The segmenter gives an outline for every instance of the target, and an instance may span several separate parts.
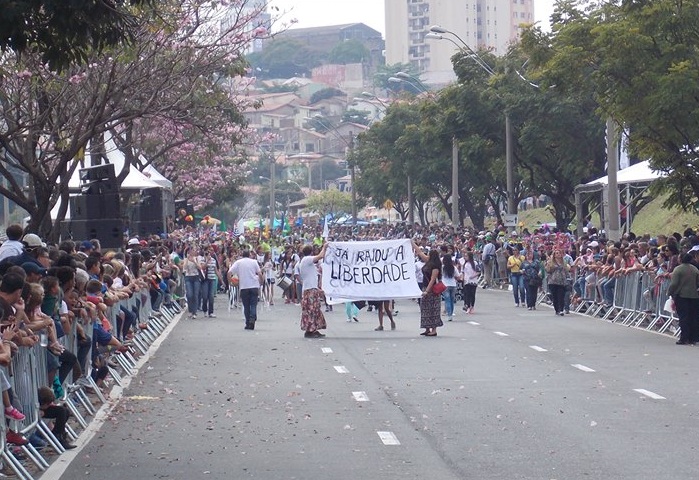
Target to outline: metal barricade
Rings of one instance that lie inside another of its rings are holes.
[[[626,282],[624,294],[622,314],[614,320],[620,322],[624,325],[630,325],[634,323],[640,311],[641,285],[642,272],[638,271],[634,271],[626,275]]]
[[[644,272],[641,276],[639,292],[639,305],[637,314],[634,321],[629,325],[639,328],[643,327],[644,328],[653,320],[656,306],[656,299],[657,295],[655,281],[655,274],[651,272]]]
[[[21,435],[27,435],[35,429],[42,420],[39,414],[38,393],[39,386],[44,385],[40,383],[41,378],[39,374],[37,358],[43,358],[44,378],[46,378],[46,365],[44,348],[37,344],[31,347],[19,347],[12,359],[11,369],[3,369],[12,387],[16,403],[20,408],[25,417],[22,421],[10,420],[11,428]],[[48,463],[30,442],[26,444],[18,446],[24,455],[36,465],[39,470],[44,471],[49,467]],[[15,457],[13,461],[9,460],[10,465],[20,478],[32,479],[28,471]],[[20,372],[20,375],[10,375],[9,371]],[[6,434],[3,430],[3,439]]]
[[[665,311],[663,306],[669,297],[668,292],[670,281],[667,277],[658,282],[657,287],[657,292],[655,308],[655,317],[646,329],[651,330],[655,330],[660,333],[664,333],[676,323],[676,318],[674,313]],[[678,326],[671,331],[676,337],[680,332],[679,327]]]
[[[680,331],[675,313],[664,311],[664,305],[668,298],[669,277],[658,278],[654,272],[637,271],[618,277],[616,281],[612,305],[605,305],[599,298],[582,300],[575,310],[578,313],[588,316],[595,316],[626,325],[678,336]],[[594,288],[599,296],[599,283]]]

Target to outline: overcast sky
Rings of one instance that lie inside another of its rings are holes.
[[[299,21],[290,28],[314,27],[318,26],[344,24],[349,23],[364,23],[385,34],[384,17],[384,1],[380,0],[271,0],[270,4],[277,7],[282,11],[288,12],[283,18],[282,22],[290,22],[293,18]],[[544,25],[548,25],[548,19],[553,10],[554,0],[535,0],[535,19]],[[277,25],[273,30],[279,30],[281,26]]]

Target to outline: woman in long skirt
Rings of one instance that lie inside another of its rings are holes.
[[[437,295],[432,292],[433,287],[441,278],[442,263],[439,254],[438,250],[430,250],[429,255],[425,255],[417,245],[413,241],[413,247],[416,253],[425,263],[422,269],[423,273],[423,292],[420,304],[421,318],[421,327],[426,330],[420,334],[427,336],[437,336],[436,328],[443,326],[441,315],[441,295]]]

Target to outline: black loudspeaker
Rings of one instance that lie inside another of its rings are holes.
[[[119,194],[119,189],[115,179],[114,181],[98,181],[85,184],[81,185],[81,194],[86,195],[95,196],[100,195]]]
[[[166,232],[166,226],[164,221],[160,220],[153,221],[149,221],[131,222],[129,229],[129,234],[132,236],[136,235],[140,238],[145,238],[151,235],[155,234],[159,235]]]
[[[117,218],[121,217],[120,208],[120,198],[118,194],[113,193],[98,196],[90,195],[79,195],[70,197],[70,213],[71,219],[78,220],[100,220],[106,218]]]
[[[79,170],[80,183],[81,193],[87,195],[96,195],[119,194],[119,188],[117,183],[113,164],[105,164]]]
[[[165,216],[163,201],[163,189],[159,188],[149,188],[141,191],[140,205],[138,207],[139,212],[137,221],[143,222],[158,221],[164,220]]]
[[[108,218],[90,220],[77,220],[73,219],[63,222],[61,226],[61,232],[62,238],[71,238],[75,240],[84,240],[99,239],[102,248],[109,249],[118,249],[123,247],[124,241],[123,235],[124,225],[122,219]],[[63,237],[64,230],[68,235]]]
[[[105,181],[114,183],[116,179],[114,165],[112,164],[105,164],[84,168],[79,170],[79,177],[82,185],[84,184],[101,181]]]

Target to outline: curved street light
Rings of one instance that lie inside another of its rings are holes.
[[[491,77],[495,75],[494,70],[457,34],[439,25],[434,25],[430,28],[430,32],[424,37],[427,38],[450,41],[462,52],[466,52],[470,58],[486,72]],[[506,165],[507,203],[507,213],[514,216],[517,212],[517,205],[515,201],[513,149],[510,118],[506,110],[505,112],[505,131]],[[444,34],[454,36],[458,42]]]
[[[351,157],[354,146],[354,142],[352,132],[350,132],[350,140],[348,141],[344,139],[334,126],[326,122],[323,116],[319,114],[317,114],[313,117],[322,124],[346,145],[347,149],[346,159]],[[356,225],[357,209],[357,203],[355,185],[355,167],[353,162],[348,161],[351,165],[350,172],[352,189],[351,193],[352,219],[353,225]]]

